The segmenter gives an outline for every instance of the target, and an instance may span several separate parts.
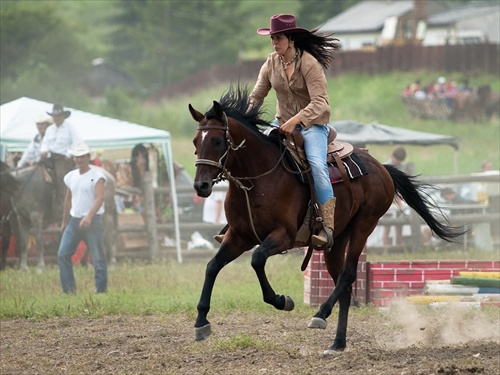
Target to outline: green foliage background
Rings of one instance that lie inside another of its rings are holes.
[[[288,12],[296,14],[301,25],[312,29],[359,1],[357,0],[282,0],[272,1],[258,0],[246,1],[212,0],[166,1],[144,0],[104,0],[82,1],[29,0],[17,1],[3,0],[0,4],[0,104],[25,96],[51,102],[60,102],[67,106],[170,131],[173,137],[174,158],[194,175],[194,150],[191,144],[195,125],[187,110],[188,102],[203,111],[228,88],[230,82],[224,82],[186,97],[179,96],[154,105],[144,101],[149,94],[173,83],[192,73],[217,65],[232,64],[241,59],[263,59],[270,51],[269,39],[256,34],[255,29],[269,25],[269,15]],[[389,125],[456,136],[461,144],[458,159],[459,173],[477,172],[482,159],[491,159],[499,169],[499,131],[498,118],[491,122],[474,124],[411,119],[399,99],[399,93],[404,86],[418,78],[425,82],[432,81],[446,72],[393,72],[377,76],[350,74],[329,78],[329,91],[334,120],[350,119],[365,122],[377,121]],[[100,56],[126,72],[134,81],[135,89],[109,89],[102,98],[91,98],[85,94],[83,87],[93,59]],[[409,157],[423,174],[453,174],[453,151],[447,146],[432,147],[408,147]],[[489,76],[475,72],[467,72],[472,85],[490,84],[495,92],[500,90],[499,76]],[[383,161],[388,160],[392,146],[371,147],[372,154]],[[266,103],[268,119],[272,119],[275,100],[271,93]],[[460,73],[446,76],[459,82],[464,78]],[[444,3],[455,6],[458,1]]]

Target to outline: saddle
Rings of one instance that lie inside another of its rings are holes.
[[[353,153],[354,147],[349,143],[336,140],[337,132],[332,126],[326,125],[329,129],[327,152],[327,163],[330,164],[336,163],[336,153],[340,161]],[[304,149],[304,140],[300,131],[296,130],[291,134],[285,137],[284,143],[294,158],[303,168],[307,168],[307,160]]]

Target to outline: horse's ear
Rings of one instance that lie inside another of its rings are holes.
[[[189,110],[191,114],[193,119],[198,122],[200,122],[205,116],[201,113],[195,109],[193,108],[191,104],[189,104]]]
[[[222,106],[217,101],[213,101],[213,107],[214,113],[217,118],[224,118],[225,115]]]

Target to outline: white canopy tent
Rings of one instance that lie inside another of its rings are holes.
[[[91,149],[108,149],[131,148],[140,143],[152,143],[160,146],[164,155],[168,173],[174,214],[174,222],[178,262],[182,262],[176,188],[171,147],[171,140],[169,132],[86,112],[71,108],[65,108],[71,111],[71,116],[68,120],[76,127],[83,141],[87,143]],[[52,111],[53,104],[25,97],[0,105],[0,142],[1,150],[0,157],[4,161],[6,152],[24,151],[37,133],[33,118],[38,114]]]

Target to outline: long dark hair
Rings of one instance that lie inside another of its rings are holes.
[[[332,34],[316,34],[317,28],[309,32],[293,33],[285,34],[287,38],[294,41],[295,47],[299,50],[306,51],[316,58],[321,65],[327,70],[334,58],[334,53],[340,49],[339,39],[332,37]]]

